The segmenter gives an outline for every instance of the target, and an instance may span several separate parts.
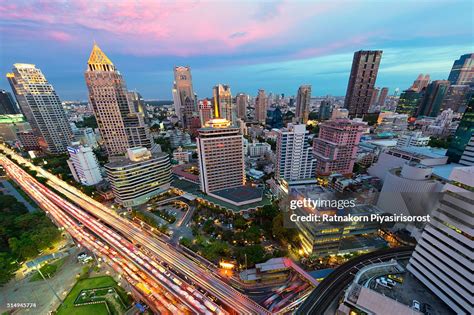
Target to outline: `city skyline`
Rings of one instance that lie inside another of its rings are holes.
[[[454,60],[473,50],[468,43],[471,35],[468,26],[473,19],[466,7],[467,1],[444,1],[412,3],[405,0],[385,11],[385,3],[362,3],[344,2],[287,2],[243,3],[247,10],[236,10],[233,2],[216,4],[211,2],[171,4],[146,1],[135,5],[122,1],[113,6],[106,3],[98,4],[93,10],[85,7],[85,2],[76,2],[61,6],[53,0],[41,5],[23,1],[7,4],[0,0],[2,52],[0,56],[0,76],[4,76],[13,63],[32,63],[41,68],[63,100],[87,100],[87,89],[83,82],[84,61],[94,40],[105,49],[126,77],[130,89],[140,91],[145,99],[172,100],[173,66],[188,65],[192,68],[194,88],[200,98],[211,97],[213,86],[220,83],[230,85],[235,93],[242,92],[255,96],[260,88],[269,92],[295,95],[300,84],[312,84],[313,95],[344,95],[346,89],[354,51],[365,49],[384,51],[376,86],[390,88],[390,95],[397,86],[401,90],[407,89],[419,73],[429,73],[433,80],[447,79]],[[363,12],[372,23],[355,23]],[[216,17],[215,10],[228,12],[227,18]],[[6,79],[0,79],[0,88],[9,90]],[[106,20],[102,20],[106,9],[109,15]],[[423,12],[423,19],[414,18]],[[351,21],[352,28],[343,28]],[[170,23],[177,19],[183,23]],[[135,33],[142,34],[137,40]],[[155,22],[158,17],[162,23]]]

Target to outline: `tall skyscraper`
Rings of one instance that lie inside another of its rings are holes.
[[[313,140],[313,150],[316,161],[316,174],[324,176],[329,175],[332,173],[351,174],[353,169],[361,136],[366,124],[352,121],[348,119],[336,119],[320,123],[319,137]]]
[[[296,106],[296,111],[295,116],[298,123],[306,124],[306,123],[308,119],[310,109],[311,89],[311,85],[303,85],[301,86],[300,86],[297,93]]]
[[[8,114],[6,115],[20,114],[20,112],[13,98],[9,92],[2,89],[0,89],[0,115],[3,115]]]
[[[72,139],[72,131],[66,117],[61,102],[52,85],[46,79],[42,72],[32,64],[14,64],[12,72],[7,74],[8,79],[22,112],[31,126],[41,148],[47,152],[54,154],[63,153],[67,151],[67,147],[70,143]]]
[[[437,208],[432,211],[430,220],[425,227],[409,262],[407,269],[445,303],[457,314],[474,314],[472,295],[472,277],[474,273],[472,249],[472,219],[474,215],[474,167],[461,167],[453,169],[448,182],[443,189],[443,195]]]
[[[211,102],[206,99],[205,99],[199,102],[199,114],[200,122],[201,126],[204,126],[207,122],[213,118],[212,115],[212,106]]]
[[[415,116],[415,115],[417,111],[420,100],[422,96],[422,93],[416,91],[411,89],[410,89],[403,91],[400,96],[396,109],[396,112],[400,114],[406,114],[410,116],[410,117]]]
[[[374,109],[377,104],[377,103],[379,96],[380,89],[376,87],[374,87],[370,101],[370,104],[369,109]]]
[[[200,172],[200,186],[202,191],[217,198],[227,200],[229,197],[229,190],[236,189],[245,186],[245,174],[243,144],[243,137],[240,133],[240,129],[231,125],[229,121],[220,115],[219,102],[214,102],[214,109],[213,118],[202,128],[198,130],[197,148]]]
[[[85,73],[85,78],[89,93],[89,99],[92,106],[105,147],[109,156],[119,156],[124,154],[129,147],[143,146],[149,148],[153,146],[149,132],[149,128],[145,123],[144,113],[139,111],[140,103],[138,94],[127,91],[123,77],[110,60],[95,43],[88,61],[88,67]]]
[[[448,79],[452,85],[467,85],[474,86],[474,53],[462,55],[459,59],[454,62],[450,73]]]
[[[388,94],[389,90],[387,87],[383,87],[380,92],[380,94],[377,102],[378,106],[382,107],[385,103],[386,98]]]
[[[192,83],[191,68],[188,66],[175,66],[174,69],[174,80],[173,93],[174,99],[175,111],[177,115],[182,122],[184,127],[187,127],[188,123],[192,116],[194,112],[197,112],[196,101]]]
[[[469,97],[471,93],[469,85],[451,85],[448,89],[442,103],[442,110],[450,109],[454,112],[464,112],[466,108]]]
[[[332,105],[330,100],[322,100],[319,109],[319,120],[328,120],[331,116],[332,109]]]
[[[231,123],[231,124],[235,123],[235,119],[233,111],[232,102],[232,98],[230,86],[221,84],[219,84],[213,87],[213,96],[214,108],[218,107],[218,114],[216,117],[216,112],[214,115],[215,118],[219,117],[220,118],[225,119]]]
[[[354,53],[354,56],[345,99],[344,107],[348,109],[350,117],[361,116],[367,113],[369,108],[378,71],[382,55],[382,51],[379,50],[375,51],[358,51]]]
[[[268,106],[268,102],[267,97],[264,90],[263,89],[259,89],[257,96],[255,100],[255,120],[261,123],[264,123],[266,119],[266,114]]]
[[[417,116],[426,116],[435,117],[439,114],[442,104],[450,85],[449,81],[445,80],[435,80],[429,84],[424,93],[424,95],[420,102],[420,106],[418,108]]]
[[[238,95],[237,93],[236,99],[237,117],[244,120],[246,119],[246,115],[248,103],[248,95],[243,93],[239,93]]]
[[[410,90],[417,92],[420,92],[427,87],[430,82],[430,76],[429,74],[423,75],[424,74],[419,74],[419,75],[410,88]]]
[[[276,154],[277,160],[276,164],[275,175],[278,180],[283,179],[288,182],[297,182],[314,178],[314,160],[311,147],[309,146],[308,139],[309,133],[306,129],[306,125],[304,124],[292,125],[294,124],[288,124],[287,128],[278,129],[277,139]]]
[[[471,97],[467,108],[462,117],[454,137],[451,141],[446,154],[449,158],[449,161],[452,162],[458,163],[460,159],[474,132],[474,97]]]

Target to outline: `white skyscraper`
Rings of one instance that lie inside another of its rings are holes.
[[[474,272],[473,257],[473,252],[474,182],[474,167],[460,167],[453,170],[450,176],[450,182],[445,185],[443,195],[437,208],[432,212],[430,221],[425,227],[407,267],[410,272],[458,314],[474,314],[473,293],[473,276]]]
[[[314,178],[315,162],[313,158],[312,149],[308,143],[308,132],[305,124],[294,125],[289,124],[287,128],[280,129],[278,132],[276,153],[277,161],[275,174],[277,179],[284,179],[289,182],[295,181],[299,181]]]
[[[66,152],[67,147],[72,139],[72,131],[66,117],[60,100],[53,87],[47,80],[41,71],[32,64],[14,64],[12,73],[6,74],[22,112],[31,126],[33,132],[36,137],[41,148],[50,153],[56,154]]]
[[[67,162],[74,178],[78,182],[84,185],[90,186],[95,185],[101,181],[102,181],[102,175],[101,177],[100,167],[92,148],[85,146],[81,146],[77,141],[70,146],[69,145],[68,150],[70,157]]]

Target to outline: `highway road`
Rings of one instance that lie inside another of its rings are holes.
[[[53,203],[96,234],[102,236],[110,245],[128,255],[128,259],[143,270],[144,277],[152,275],[155,281],[178,297],[186,308],[196,313],[225,313],[225,310],[215,305],[211,299],[195,290],[190,294],[186,291],[191,291],[194,286],[201,288],[205,293],[215,297],[233,313],[244,314],[271,314],[266,309],[233,288],[206,269],[199,266],[167,243],[156,238],[156,236],[145,230],[137,227],[110,209],[99,203],[63,181],[39,167],[35,166],[3,145],[0,145],[2,149],[18,162],[27,165],[49,180],[49,185],[80,207],[78,207],[62,199],[52,191],[39,183],[20,168],[6,158],[2,157],[2,163],[12,177],[27,191],[41,195],[48,200],[40,199],[41,203]],[[158,262],[171,270],[162,272],[157,268],[148,268],[151,264]],[[173,271],[185,277],[181,281],[173,275]],[[171,289],[173,285],[171,279],[178,288]],[[140,251],[135,245],[140,244]],[[157,276],[153,273],[158,273],[161,277]],[[183,282],[192,284],[187,286]]]
[[[332,303],[339,298],[342,293],[353,280],[355,275],[359,270],[367,265],[374,263],[386,261],[393,259],[406,259],[410,257],[415,247],[401,247],[397,248],[384,249],[359,256],[338,267],[316,287],[310,295],[301,305],[295,313],[304,315],[311,314],[323,314]]]

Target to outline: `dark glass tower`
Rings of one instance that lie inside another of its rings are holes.
[[[4,90],[0,90],[0,115],[19,114],[20,114],[19,108],[16,106],[16,102],[13,99],[12,95],[8,92]]]
[[[471,97],[470,101],[457,129],[454,138],[451,143],[446,154],[449,158],[449,161],[457,163],[460,159],[474,131],[474,97]]]

